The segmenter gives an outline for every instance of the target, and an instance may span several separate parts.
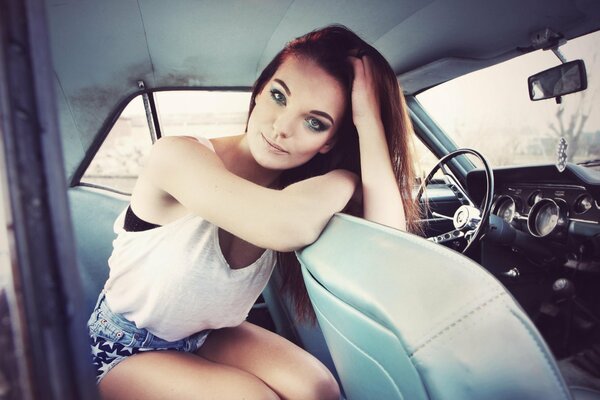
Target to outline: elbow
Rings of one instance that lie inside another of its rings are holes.
[[[315,242],[319,237],[327,222],[323,223],[314,223],[304,220],[297,223],[289,223],[281,229],[276,241],[271,248],[274,250],[282,252],[289,252],[299,250]]]
[[[288,251],[296,251],[310,245],[316,241],[319,237],[322,230],[320,229],[302,229],[302,232],[299,233],[296,239],[292,244],[291,242]]]

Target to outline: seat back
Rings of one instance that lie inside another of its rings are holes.
[[[318,241],[298,253],[308,291],[348,399],[567,399],[571,397],[552,355],[535,327],[505,288],[483,268],[463,255],[419,237],[339,213],[331,220]]]
[[[107,261],[112,251],[112,243],[116,236],[113,230],[114,221],[119,214],[128,205],[128,197],[85,187],[76,187],[69,189],[69,199],[75,235],[78,264],[85,297],[85,312],[88,316],[92,311],[99,293],[108,277],[109,269]]]

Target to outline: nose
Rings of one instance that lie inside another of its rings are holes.
[[[290,113],[285,112],[281,112],[274,120],[273,125],[274,134],[276,137],[279,136],[283,138],[288,138],[292,133],[293,128],[292,127],[292,119]]]

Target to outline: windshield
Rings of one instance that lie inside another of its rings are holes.
[[[550,51],[539,50],[491,67],[464,76],[437,86],[418,95],[417,99],[437,123],[459,147],[471,147],[482,152],[493,166],[498,166],[556,162],[558,143],[561,137],[566,138],[568,161],[576,163],[600,157],[600,31],[571,40],[559,48],[567,60],[583,59],[587,68],[588,90],[563,96],[561,105],[553,99],[532,102],[529,98],[527,80],[529,76],[560,64],[559,58]]]

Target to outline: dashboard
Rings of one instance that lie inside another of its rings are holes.
[[[501,218],[515,229],[524,234],[528,240],[521,243],[522,250],[527,252],[529,247],[543,246],[561,259],[565,266],[575,266],[600,272],[600,173],[578,165],[568,164],[566,170],[560,173],[554,165],[500,168],[494,169],[495,190],[491,213]],[[485,191],[485,175],[483,170],[473,170],[467,176],[467,185],[469,193],[477,204],[481,204]]]
[[[513,183],[503,183],[496,186],[496,194],[492,209],[492,213],[503,218],[507,223],[526,224],[522,228],[527,230],[531,235],[539,238],[546,237],[560,239],[564,238],[570,222],[577,222],[586,224],[599,225],[600,217],[600,203],[596,201],[585,186],[558,184]]]

